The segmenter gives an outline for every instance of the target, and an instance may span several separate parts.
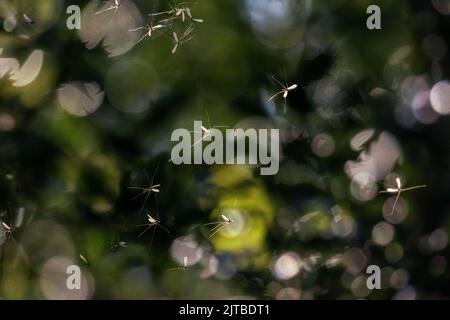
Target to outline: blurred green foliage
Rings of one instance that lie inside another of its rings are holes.
[[[12,224],[23,207],[23,221],[11,234],[0,237],[0,298],[13,299],[81,298],[132,299],[177,298],[208,299],[236,297],[326,299],[359,298],[379,299],[404,298],[449,298],[446,237],[449,230],[449,118],[442,116],[428,124],[417,118],[407,125],[400,121],[398,107],[404,103],[405,78],[420,76],[430,85],[448,77],[449,56],[430,62],[423,50],[424,37],[434,33],[447,43],[449,20],[426,1],[293,1],[283,0],[213,1],[199,0],[192,4],[192,13],[206,21],[195,24],[194,37],[172,54],[172,31],[182,32],[183,24],[157,33],[119,56],[110,58],[101,44],[91,50],[86,49],[76,30],[67,30],[65,9],[72,1],[43,0],[39,1],[0,0],[1,23],[11,16],[17,17],[17,27],[11,32],[0,30],[0,58],[13,57],[22,63],[34,48],[44,51],[44,62],[38,77],[28,86],[17,87],[6,77],[0,78],[0,219]],[[206,109],[213,125],[233,126],[247,122],[281,129],[283,159],[277,176],[260,176],[257,169],[246,166],[173,165],[169,162],[171,146],[170,135],[175,128],[192,128],[194,119],[207,123]],[[352,179],[343,168],[348,161],[356,160],[359,154],[350,148],[350,139],[365,128],[375,129],[374,141],[385,130],[395,137],[401,150],[401,159],[393,169],[411,184],[428,184],[427,188],[404,195],[408,214],[400,223],[392,223],[396,235],[384,245],[374,242],[374,226],[383,221],[384,195],[374,195],[367,201],[356,200],[351,191]],[[94,82],[106,93],[99,109],[79,118],[61,107],[56,94],[62,84],[75,81]],[[145,213],[138,213],[143,201],[129,186],[146,187],[154,173],[162,192],[150,196],[144,209],[157,216],[170,233],[158,228],[137,238],[142,230],[135,226],[146,223]],[[202,224],[219,220],[225,210],[236,210],[241,230],[225,230],[210,238],[210,229]],[[82,293],[66,291],[65,264],[81,265],[84,279]],[[372,263],[383,268],[383,290],[365,291],[365,267]],[[288,111],[284,115],[282,98],[269,104],[267,98],[279,89],[272,75],[300,87],[288,94]],[[366,7],[377,3],[382,9],[382,30],[370,31],[366,29]],[[314,138],[322,132],[331,136],[334,146],[330,156],[322,157],[313,151]],[[146,14],[168,9],[166,1],[134,1],[148,23],[152,19]],[[194,263],[186,272],[167,270],[180,265],[185,252]],[[23,13],[34,17],[35,25],[25,25]],[[392,258],[387,251],[397,253],[403,251],[399,259]],[[117,247],[117,241],[126,241],[127,248]],[[82,10],[90,1],[77,1]],[[85,265],[79,255],[87,258],[90,265]],[[372,94],[377,87],[382,94]]]

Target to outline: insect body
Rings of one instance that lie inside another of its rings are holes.
[[[121,5],[120,0],[114,0],[112,4],[110,4],[110,6],[102,10],[96,12],[95,15],[96,15],[112,10],[114,10],[114,15]]]
[[[79,256],[82,261],[87,265],[90,265],[90,262],[86,259],[88,258],[85,258],[81,253]]]
[[[190,37],[190,36],[194,29],[191,24],[179,37],[178,34],[175,32],[173,32],[173,38],[174,44],[173,48],[171,52],[173,54],[175,53],[179,46],[193,39],[193,36]]]
[[[1,224],[4,230],[4,232],[0,234],[0,238],[6,235],[8,237],[10,236],[15,229],[11,226],[5,223],[6,222],[1,222]]]
[[[111,252],[117,250],[115,249],[123,248],[127,248],[128,246],[126,242],[124,241],[119,241],[115,243],[107,250],[105,255],[109,254]]]
[[[200,22],[199,23],[203,22],[203,19],[193,18],[190,7],[186,5],[188,3],[186,2],[182,2],[174,6],[169,4],[170,8],[170,10],[154,13],[149,14],[149,15],[154,16],[163,15],[165,14],[171,16],[171,17],[164,19],[161,20],[161,22],[168,22],[172,20],[179,19],[183,22],[190,21]]]
[[[132,199],[136,199],[143,195],[146,195],[143,203],[139,211],[139,213],[141,213],[145,206],[150,195],[151,194],[159,193],[160,192],[159,187],[162,185],[158,184],[152,184],[154,183],[154,179],[158,170],[159,166],[159,163],[153,175],[151,182],[149,182],[149,186],[144,188],[140,187],[128,187],[128,189],[132,189],[139,190],[141,192]],[[148,175],[147,178],[148,180]]]
[[[279,95],[282,94],[284,99],[284,112],[286,112],[286,103],[287,97],[289,92],[297,88],[299,86],[296,84],[288,85],[286,81],[286,83],[282,83],[281,81],[274,77],[272,78],[280,85],[282,89],[269,98],[269,102],[270,101],[274,99]]]
[[[148,36],[149,38],[152,36],[152,32],[154,32],[159,29],[166,27],[165,25],[160,24],[154,25],[152,24],[148,25],[148,23],[146,27],[140,27],[128,30],[128,31],[133,32],[131,31],[145,30],[145,32],[141,38],[136,42],[139,43],[143,40]]]
[[[212,135],[212,129],[222,128],[226,128],[229,126],[211,126],[211,122],[210,119],[209,114],[206,110],[206,112],[208,123],[209,128],[206,128],[206,127],[202,125],[200,126],[202,134],[202,138],[201,138],[193,143],[191,147],[193,147],[205,139]],[[196,131],[190,131],[193,132],[199,132],[198,130]]]
[[[186,255],[183,259],[183,267],[173,268],[169,269],[169,271],[179,270],[183,270],[185,271],[189,269],[188,262],[188,258]]]
[[[396,183],[396,187],[385,187],[387,188],[379,193],[382,193],[397,194],[391,211],[391,216],[395,211],[395,210],[398,200],[399,199],[402,192],[403,192],[426,187],[426,185],[421,185],[405,188],[402,187],[401,179],[397,177],[395,181]]]
[[[145,232],[154,227],[158,227],[158,226],[162,228],[167,232],[170,233],[170,231],[166,228],[160,224],[160,222],[158,218],[157,219],[153,218],[150,214],[147,214],[147,217],[148,223],[140,225],[138,225],[138,227],[142,227],[143,226],[148,227],[137,237],[141,237]]]
[[[9,223],[0,220],[0,227],[2,230],[2,232],[0,234],[0,239],[4,237],[5,236],[7,241],[10,238],[18,225],[17,223],[13,225],[13,222],[11,217],[8,219],[10,220]],[[11,212],[11,207],[10,210]]]
[[[209,238],[211,238],[218,232],[224,228],[227,227],[233,223],[235,221],[222,214],[221,217],[223,221],[214,222],[205,224],[203,225],[216,225],[210,230],[212,233]]]

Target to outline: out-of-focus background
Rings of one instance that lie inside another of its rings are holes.
[[[116,9],[114,1],[0,0],[0,279],[0,299],[140,299],[173,298],[205,299],[232,298],[293,299],[437,299],[449,297],[449,221],[450,105],[449,56],[450,0],[394,1],[263,0],[174,2],[122,0]],[[192,127],[195,119],[214,126],[280,129],[282,157],[278,175],[261,177],[258,167],[225,165],[174,165],[170,160],[172,130]],[[68,290],[66,267],[75,263],[82,269],[81,290]],[[73,3],[81,7],[81,30],[68,30],[66,8]],[[381,7],[381,30],[366,29],[367,9],[372,3]],[[368,290],[366,269],[370,264],[381,267],[381,290]],[[283,96],[269,101],[269,97],[282,89],[272,77],[299,86],[288,94],[285,113]],[[233,218],[234,223],[211,237],[209,222],[220,221],[221,213]],[[428,187],[403,192],[395,203],[396,194],[378,193],[388,187],[395,188],[397,177],[405,188],[424,184]],[[147,187],[153,177],[160,190],[156,197],[152,193],[141,212],[144,199],[134,187]],[[149,211],[170,233],[159,227],[140,236]],[[146,24],[165,26],[152,31],[151,37],[144,37]],[[169,270],[183,266],[184,257],[188,257],[188,270]],[[188,35],[182,40],[183,34],[191,24],[194,30]],[[182,42],[175,48],[173,31]],[[189,12],[174,14],[179,8],[189,8]]]

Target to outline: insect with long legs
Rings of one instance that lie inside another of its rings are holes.
[[[188,258],[186,255],[183,259],[183,267],[180,267],[168,269],[168,271],[180,270],[184,270],[185,271],[189,269],[188,262]]]
[[[33,10],[31,9],[21,15],[29,32],[33,32],[37,31],[37,22],[32,16],[29,12]],[[30,39],[29,34],[22,34],[19,36],[25,39]]]
[[[0,234],[0,238],[1,238],[6,235],[9,238],[12,234],[12,233],[15,229],[12,225],[8,225],[8,224],[2,221],[1,224],[1,225],[4,230],[4,232]]]
[[[0,226],[3,230],[0,234],[0,239],[6,236],[6,240],[9,240],[16,228],[13,224],[13,223],[11,216],[9,220],[9,224],[4,221],[0,220]],[[10,210],[11,212],[11,207]]]
[[[208,124],[208,128],[204,127],[203,125],[201,126],[202,138],[194,142],[194,144],[190,146],[193,147],[205,139],[212,135],[212,129],[223,128],[228,128],[228,126],[212,126],[211,128],[211,123],[209,114],[207,110],[205,110],[207,116]],[[197,131],[189,131],[192,132],[199,132]]]
[[[87,259],[86,257],[81,254],[79,256],[82,261],[87,265],[88,265],[89,267],[90,263]]]
[[[136,226],[139,227],[146,227],[143,232],[140,233],[138,237],[139,238],[144,235],[147,231],[153,228],[151,240],[150,245],[151,248],[153,241],[156,228],[159,227],[166,231],[168,233],[170,233],[170,231],[165,227],[161,225],[158,214],[157,213],[156,218],[154,218],[149,214],[147,214],[147,223],[139,225]]]
[[[124,241],[117,241],[106,251],[105,255],[107,255],[111,252],[116,250],[120,248],[127,248],[128,246],[126,242]]]
[[[111,5],[110,6],[102,10],[96,12],[95,15],[103,14],[112,10],[113,10],[113,12],[112,16],[109,20],[109,21],[108,25],[111,26],[113,22],[114,21],[119,9],[121,6],[121,0],[111,0],[109,1],[104,1],[104,5],[108,2],[113,2],[109,4]]]
[[[333,220],[335,223],[339,223],[343,218],[341,214],[341,213],[334,211],[332,211]]]
[[[208,124],[208,128],[202,125],[200,126],[200,130],[196,130],[190,131],[188,132],[200,132],[202,133],[202,137],[196,141],[191,145],[191,148],[202,142],[202,141],[211,136],[212,136],[212,129],[223,128],[228,128],[228,126],[212,126],[211,128],[211,123],[208,111],[206,109],[205,111],[207,116]],[[171,162],[174,160],[170,159],[169,158],[169,162]]]
[[[305,259],[303,259],[301,263],[301,267],[306,271],[309,272],[313,271],[313,269],[319,262],[322,258],[322,256],[320,253],[316,253],[311,255]]]
[[[307,214],[301,217],[301,218],[294,222],[293,227],[293,228],[295,231],[299,231],[304,225],[320,214],[318,211],[314,211],[314,212],[307,213]]]
[[[208,225],[216,225],[209,231],[212,232],[212,233],[209,238],[211,238],[218,232],[224,228],[227,227],[233,223],[235,221],[222,214],[221,213],[221,217],[223,221],[213,222],[204,224],[205,226]]]
[[[175,5],[172,5],[169,1],[168,3],[170,8],[169,10],[148,14],[151,16],[156,16],[168,14],[166,15],[172,15],[176,16],[181,15],[183,11],[181,5],[188,2],[181,2]]]
[[[114,16],[121,5],[121,0],[112,0],[113,3],[110,4],[110,6],[102,10],[96,12],[95,15],[101,14],[109,11],[114,10]]]
[[[193,39],[193,36],[189,37],[193,31],[194,29],[191,24],[183,33],[181,36],[178,36],[176,32],[173,32],[173,38],[174,44],[173,48],[171,52],[173,54],[175,53],[179,46]]]
[[[284,83],[277,79],[276,77],[272,76],[273,79],[281,86],[281,90],[270,97],[268,100],[271,101],[277,97],[278,95],[282,94],[284,99],[284,112],[286,112],[287,104],[287,97],[289,92],[297,88],[299,86],[296,84],[288,85],[287,81]]]
[[[151,194],[159,193],[160,192],[159,187],[162,185],[158,184],[153,184],[154,182],[155,177],[159,167],[159,162],[154,173],[151,181],[149,181],[149,186],[144,188],[140,187],[128,187],[128,189],[133,189],[140,190],[140,193],[133,198],[133,200],[145,195],[145,198],[143,203],[139,211],[139,213],[141,213],[145,206],[147,202],[150,195]],[[148,180],[148,175],[147,178]]]
[[[166,25],[161,24],[153,25],[153,23],[151,23],[146,26],[147,27],[140,27],[128,30],[129,31],[131,32],[141,30],[145,30],[145,32],[142,37],[138,40],[136,44],[140,43],[143,40],[148,36],[149,38],[152,36],[152,32],[156,32],[156,30],[166,27]]]
[[[35,22],[28,14],[24,13],[23,16],[24,19],[26,23],[30,24],[31,25],[35,23]]]
[[[169,3],[170,10],[154,13],[148,14],[151,16],[157,16],[166,14],[173,17],[160,20],[160,22],[168,22],[177,19],[181,19],[182,22],[188,21],[203,22],[203,19],[193,18],[190,7],[186,5],[190,2],[181,2],[175,5],[175,6]]]
[[[398,176],[395,180],[396,184],[396,187],[388,187],[387,186],[385,190],[380,191],[380,193],[397,194],[395,198],[393,206],[391,212],[391,216],[395,211],[395,209],[399,199],[402,192],[408,191],[420,188],[424,188],[427,186],[425,185],[421,185],[405,188],[403,188],[401,181],[399,177]]]
[[[186,7],[187,8],[182,8],[176,9],[173,17],[168,18],[160,20],[160,22],[164,22],[164,23],[172,21],[177,19],[181,19],[182,22],[189,21],[193,21],[198,23],[202,23],[205,21],[202,19],[198,18],[194,18],[191,13],[190,8]]]

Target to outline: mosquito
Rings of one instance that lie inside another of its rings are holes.
[[[179,19],[183,22],[191,20],[197,22],[203,22],[203,19],[201,19],[193,18],[190,7],[185,5],[189,3],[190,2],[180,2],[174,6],[169,3],[170,10],[154,13],[148,14],[151,16],[155,16],[167,14],[168,15],[172,15],[172,17],[165,19],[161,20],[161,22],[168,22],[172,20]]]
[[[123,248],[127,248],[127,243],[124,241],[119,241],[113,246],[116,248],[120,248],[118,247]]]
[[[149,38],[152,36],[152,32],[156,32],[156,30],[166,27],[166,25],[161,24],[153,25],[151,22],[150,26],[148,23],[146,27],[140,27],[128,30],[129,31],[131,32],[141,30],[145,30],[145,32],[142,37],[138,40],[136,44],[140,43],[143,40],[148,36]]]
[[[342,256],[339,254],[338,254],[331,257],[325,261],[325,265],[327,268],[331,268],[335,267],[339,264],[340,264],[342,260]]]
[[[79,256],[82,261],[87,265],[90,265],[90,262],[86,259],[88,258],[85,258],[81,253]]]
[[[205,224],[203,225],[216,225],[209,231],[212,232],[212,233],[209,238],[211,238],[218,232],[224,228],[229,226],[230,225],[235,221],[230,218],[229,218],[223,214],[222,213],[221,217],[223,221],[214,222]]]
[[[128,189],[134,189],[142,191],[132,199],[134,200],[138,198],[143,195],[146,195],[145,199],[139,211],[139,213],[141,213],[145,206],[147,202],[150,195],[150,194],[154,193],[158,193],[160,192],[159,187],[162,185],[158,184],[152,184],[154,183],[154,179],[158,170],[159,166],[159,163],[153,175],[151,182],[149,180],[149,186],[144,188],[140,187],[128,187]],[[147,178],[148,180],[148,175]]]
[[[111,10],[114,10],[114,15],[121,5],[121,0],[113,0],[113,3],[108,7],[107,8],[96,12],[95,15],[101,14],[105,12],[107,12]]]
[[[284,102],[284,112],[286,112],[287,98],[289,92],[297,88],[299,86],[296,84],[288,85],[288,83],[283,83],[275,77],[273,75],[272,77],[281,87],[283,89],[276,93],[267,100],[270,101],[276,98],[278,95],[283,94]]]
[[[32,10],[31,9],[24,13],[22,15],[23,19],[28,27],[32,30],[36,31],[36,20],[32,18],[32,16],[28,13]],[[20,37],[22,37],[26,39],[29,39],[29,36],[25,34],[20,35]]]
[[[168,5],[169,3],[170,10],[163,11],[149,14],[150,16],[154,16],[165,15],[165,14],[170,15],[180,15],[181,13],[180,8],[181,10],[180,5],[185,3],[179,3],[174,6],[169,1]]]
[[[204,140],[205,139],[212,135],[212,129],[223,128],[228,128],[228,126],[212,126],[211,128],[211,123],[208,111],[206,110],[205,110],[207,117],[209,129],[204,126],[200,126],[201,130],[188,131],[191,132],[200,132],[202,133],[202,137],[198,140],[194,142],[191,146],[191,148],[193,147]],[[171,162],[174,160],[170,159],[169,158],[169,162]]]
[[[137,237],[139,238],[145,234],[146,232],[152,228],[153,228],[151,240],[150,245],[151,248],[153,242],[155,231],[157,227],[160,227],[168,233],[170,233],[170,231],[165,227],[161,225],[158,215],[155,220],[150,214],[147,214],[147,223],[136,226],[139,227],[146,227],[145,230]]]
[[[402,192],[407,191],[408,191],[420,188],[424,188],[427,186],[425,185],[421,185],[405,188],[402,187],[401,179],[398,176],[395,180],[397,188],[390,187],[386,187],[386,189],[379,192],[382,193],[397,194],[391,211],[391,215],[394,213],[398,200]]]
[[[207,117],[208,122],[208,126],[209,128],[204,127],[203,125],[201,126],[202,138],[195,142],[194,143],[191,147],[193,147],[205,139],[212,135],[212,129],[223,128],[228,128],[228,126],[212,126],[211,128],[211,123],[209,114],[207,110],[205,110]],[[197,131],[190,131],[193,132],[199,132]]]
[[[316,212],[312,212],[305,215],[301,217],[299,221],[302,223],[306,223],[307,222],[318,215],[319,215],[319,212],[315,211]]]
[[[10,219],[9,224],[4,221],[1,221],[0,224],[3,230],[4,231],[0,234],[0,238],[6,236],[7,240],[11,237],[16,228],[13,224],[12,218],[10,216],[9,221]],[[10,207],[10,213],[11,211],[11,205]],[[7,212],[6,214],[9,216]],[[16,225],[17,227],[17,224]]]
[[[178,47],[179,46],[193,39],[193,36],[189,37],[193,31],[194,29],[191,24],[183,33],[181,36],[178,36],[176,32],[173,32],[174,47],[173,48],[171,52],[173,54],[175,53]]]
[[[114,251],[119,248],[127,248],[128,246],[126,242],[124,241],[119,241],[115,243],[107,250],[106,255],[113,251]]]
[[[29,24],[31,25],[35,23],[36,22],[25,13],[23,15],[24,20]]]
[[[332,213],[333,219],[335,223],[339,223],[342,219],[342,215],[338,212],[333,212],[332,210]]]
[[[202,23],[205,21],[202,19],[198,18],[194,18],[192,15],[189,7],[184,7],[186,8],[176,8],[173,17],[168,18],[160,20],[162,22],[169,22],[176,19],[181,19],[182,22],[191,21],[193,21],[198,23]]]
[[[183,267],[180,267],[168,269],[170,271],[179,270],[183,270],[185,271],[189,269],[188,262],[188,258],[186,255],[183,259]]]

